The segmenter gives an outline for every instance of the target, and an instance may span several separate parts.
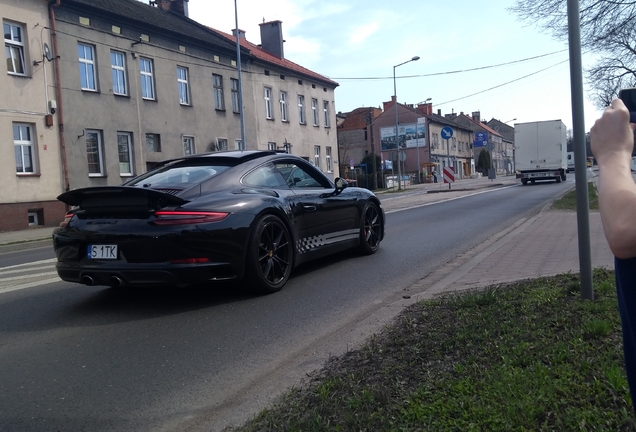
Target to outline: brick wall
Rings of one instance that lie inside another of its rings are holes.
[[[28,212],[36,212],[38,216],[38,226],[47,226],[52,227],[57,226],[64,218],[66,211],[66,205],[58,201],[44,201],[42,202],[20,203],[10,204],[4,203],[0,204],[0,232],[5,231],[11,231],[24,230],[29,228]]]

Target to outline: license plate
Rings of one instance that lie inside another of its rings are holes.
[[[117,245],[88,245],[87,250],[87,258],[92,259],[117,259]]]

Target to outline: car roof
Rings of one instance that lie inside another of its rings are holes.
[[[267,150],[269,151],[257,150],[234,150],[232,151],[221,151],[198,154],[191,155],[173,159],[166,160],[159,163],[160,166],[179,161],[215,159],[221,162],[225,162],[232,165],[238,165],[243,163],[249,161],[270,156],[283,154],[289,156],[293,156],[287,154],[283,151]]]

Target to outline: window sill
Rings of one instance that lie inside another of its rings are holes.
[[[192,104],[188,103],[181,103],[180,101],[180,105],[181,107],[190,108],[192,107]]]
[[[215,111],[220,112],[224,112],[227,111],[223,108],[215,108]]]
[[[127,94],[115,93],[112,94],[117,97],[129,98],[131,97]]]
[[[105,178],[108,177],[104,174],[88,174],[88,177],[91,178]]]
[[[7,75],[19,78],[32,78],[32,77],[25,74],[14,73],[12,72],[7,72]]]
[[[130,173],[120,173],[120,177],[125,177],[127,178],[134,177],[134,174]]]
[[[269,121],[273,121],[276,120],[272,117],[266,117],[266,120]]]
[[[239,111],[233,111],[234,114],[240,115],[242,113]]]
[[[16,173],[16,176],[19,177],[39,177],[42,175],[39,173]]]
[[[142,97],[142,100],[150,102],[157,102],[157,99],[155,98],[148,98]]]
[[[82,93],[83,92],[90,93],[99,94],[100,92],[99,90],[83,88],[81,88]]]
[[[289,123],[289,120],[286,120],[282,119],[281,122],[284,123]]]

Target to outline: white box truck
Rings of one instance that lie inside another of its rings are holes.
[[[562,120],[550,120],[525,123],[518,123],[514,124],[515,133],[515,156],[516,178],[520,179],[523,185],[543,180],[554,180],[558,183],[566,180],[567,160],[567,147],[566,128]]]

